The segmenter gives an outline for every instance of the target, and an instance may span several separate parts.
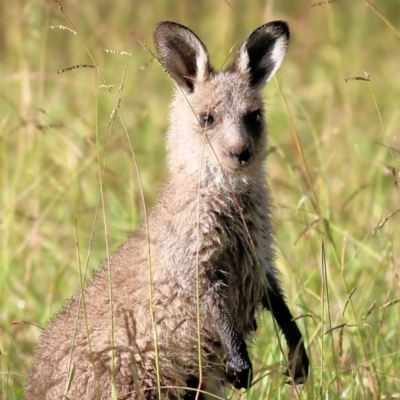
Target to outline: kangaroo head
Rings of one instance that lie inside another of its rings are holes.
[[[153,35],[159,61],[176,84],[175,96],[170,116],[170,127],[168,135],[169,165],[171,169],[195,174],[200,172],[200,165],[213,172],[223,168],[226,174],[243,175],[255,175],[259,170],[266,153],[266,125],[261,90],[277,71],[286,53],[289,39],[289,28],[284,21],[274,21],[263,25],[249,34],[239,47],[233,63],[224,71],[216,71],[211,67],[207,50],[203,43],[190,29],[172,22],[162,22],[156,25]]]

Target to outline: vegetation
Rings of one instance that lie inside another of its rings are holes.
[[[18,0],[0,3],[0,46],[2,57],[0,71],[0,399],[22,399],[24,381],[29,369],[40,330],[80,286],[80,271],[93,270],[134,231],[143,216],[142,193],[148,210],[154,203],[167,176],[163,141],[172,86],[165,73],[130,33],[134,32],[152,49],[151,31],[156,22],[170,19],[191,27],[206,43],[216,68],[229,62],[229,50],[257,26],[271,19],[286,19],[293,30],[289,52],[281,70],[265,91],[270,133],[268,164],[269,181],[274,195],[279,267],[290,306],[305,335],[312,363],[309,381],[301,387],[288,387],[282,374],[284,357],[270,315],[264,314],[251,344],[256,375],[254,385],[248,392],[228,394],[235,399],[384,399],[400,397],[400,336],[399,332],[400,282],[400,150],[399,135],[400,51],[400,4],[393,1],[332,0],[324,2],[281,0],[230,0],[126,2],[122,4],[104,2]]]

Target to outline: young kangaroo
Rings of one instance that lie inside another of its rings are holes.
[[[275,21],[266,24],[253,31],[240,45],[232,65],[224,71],[216,71],[211,67],[206,47],[193,32],[184,26],[170,22],[159,23],[154,29],[154,41],[159,61],[176,85],[167,138],[170,178],[160,199],[145,224],[111,256],[81,293],[77,293],[50,323],[42,335],[26,386],[26,399],[110,399],[112,395],[119,399],[165,399],[205,399],[223,395],[223,385],[227,380],[237,388],[249,388],[252,378],[252,367],[245,341],[256,328],[256,315],[262,308],[270,311],[285,336],[289,348],[287,373],[292,383],[303,383],[307,377],[309,363],[301,334],[285,302],[274,264],[274,239],[271,221],[271,202],[263,166],[266,155],[267,130],[261,90],[278,69],[286,53],[290,30],[285,22]],[[109,268],[111,269],[112,300],[109,296]],[[113,322],[110,317],[110,303],[113,307]],[[151,264],[151,287],[149,274]]]

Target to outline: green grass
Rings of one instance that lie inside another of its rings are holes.
[[[270,315],[264,314],[251,347],[258,382],[241,399],[384,399],[400,397],[400,303],[400,212],[399,168],[400,158],[400,71],[400,5],[394,1],[341,0],[311,8],[312,2],[293,0],[267,1],[203,1],[199,2],[157,1],[123,3],[63,1],[63,13],[55,2],[17,1],[0,4],[0,202],[0,399],[21,399],[24,381],[28,372],[40,330],[32,324],[42,326],[80,286],[78,264],[95,270],[106,256],[106,241],[111,252],[128,237],[143,217],[141,194],[130,147],[131,141],[142,179],[144,199],[150,210],[166,178],[164,136],[172,86],[162,70],[129,34],[134,31],[150,46],[153,24],[168,19],[183,23],[195,31],[208,46],[214,66],[222,66],[231,47],[253,29],[270,19],[286,19],[292,28],[290,50],[281,70],[265,91],[272,151],[268,159],[269,182],[274,195],[279,267],[291,310],[299,319],[312,362],[309,381],[302,387],[294,388],[284,384],[281,353]],[[100,189],[99,170],[108,154],[103,183],[104,205],[94,224]],[[118,98],[125,128],[118,117],[110,130],[109,120]],[[95,62],[99,68],[77,68],[56,75],[57,70]],[[129,52],[132,56],[108,53],[103,48]],[[127,63],[122,94],[117,93]],[[345,79],[366,76],[367,72],[371,81]],[[60,29],[56,25],[68,26],[79,34]],[[31,324],[12,324],[17,319]],[[79,263],[77,259],[76,239],[79,244]]]

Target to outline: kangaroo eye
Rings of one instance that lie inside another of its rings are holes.
[[[262,111],[260,109],[256,109],[256,110],[250,112],[243,116],[243,121],[246,127],[251,130],[255,130],[259,129],[262,125],[263,117]]]
[[[199,115],[199,120],[201,127],[205,128],[208,127],[214,123],[214,118],[211,114],[207,113],[203,113]]]
[[[256,109],[256,110],[250,112],[245,115],[244,118],[245,122],[252,124],[258,124],[262,122],[262,113],[260,109]]]

